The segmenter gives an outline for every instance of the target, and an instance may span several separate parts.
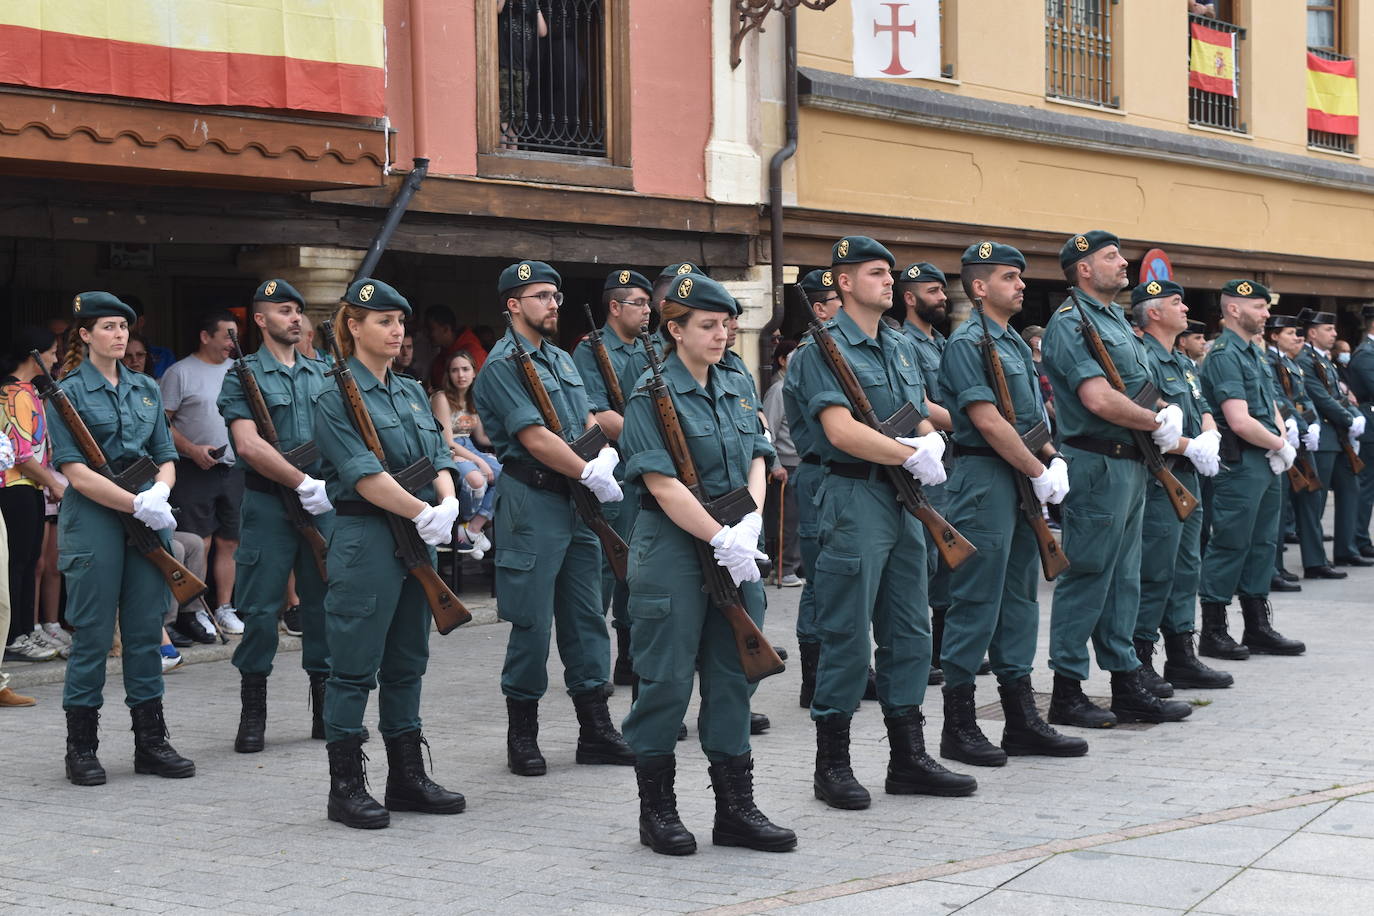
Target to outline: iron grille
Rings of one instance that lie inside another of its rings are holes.
[[[1189,15],[1189,23],[1197,23],[1220,32],[1237,34],[1237,51],[1235,57],[1235,74],[1236,96],[1210,92],[1189,86],[1189,120],[1191,124],[1243,133],[1247,132],[1247,125],[1240,120],[1241,69],[1238,44],[1245,36],[1245,30],[1234,24],[1201,16]],[[1191,63],[1191,30],[1187,47]]]
[[[606,153],[606,113],[605,20],[602,0],[498,0],[500,149],[604,157]]]
[[[1046,94],[1050,97],[1072,100],[1110,107],[1119,107],[1119,96],[1114,94],[1112,67],[1112,12],[1116,0],[1046,0]]]
[[[1339,134],[1323,131],[1315,130],[1308,128],[1308,146],[1315,149],[1353,154],[1356,150],[1355,145],[1356,138],[1352,135]],[[1309,47],[1308,51],[1318,57],[1329,60],[1342,61],[1351,60],[1348,56],[1343,55],[1321,48]]]

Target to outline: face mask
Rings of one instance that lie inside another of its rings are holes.
[[[1350,353],[1343,352],[1337,356],[1337,363],[1342,366],[1348,365],[1350,361],[1351,355]]]

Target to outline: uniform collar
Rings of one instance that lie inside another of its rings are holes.
[[[880,317],[878,324],[878,340],[869,337],[856,323],[844,308],[838,310],[832,321],[833,326],[850,345],[855,346],[877,344],[881,347],[881,339],[885,331],[892,331]]]
[[[1165,361],[1171,361],[1172,351],[1167,349],[1152,335],[1148,331],[1142,335],[1142,341],[1148,350],[1152,352],[1158,357]]]
[[[622,340],[614,329],[613,330],[608,323],[601,328],[601,336],[603,341],[609,349],[614,349],[624,351],[633,351],[641,342],[638,337],[634,338],[629,344]]]
[[[1111,306],[1115,303],[1102,303],[1093,296],[1077,286],[1072,286],[1071,292],[1075,300],[1081,302],[1085,301],[1102,311],[1111,311]]]
[[[382,381],[375,376],[370,369],[360,362],[355,355],[348,358],[349,367],[360,390],[369,391],[383,386]],[[390,376],[390,369],[386,371]]]
[[[701,391],[701,387],[674,350],[664,362],[662,368],[662,373],[674,391],[680,394],[686,394]],[[715,380],[715,372],[721,368],[717,365],[708,367],[708,393]]]
[[[928,334],[912,321],[906,320],[903,325],[904,328],[909,330],[920,339],[934,343],[936,342],[943,336],[939,330],[932,327],[931,333]]]
[[[258,349],[257,354],[264,370],[264,371],[285,372],[290,372],[291,370],[279,361],[264,344]],[[303,356],[297,350],[297,361],[307,358]]]
[[[1235,343],[1241,346],[1246,347],[1258,353],[1260,351],[1255,346],[1252,341],[1245,339],[1228,327],[1223,329],[1222,336],[1217,340],[1225,341],[1228,337],[1235,341]]]
[[[110,387],[107,379],[100,372],[89,359],[83,359],[77,371],[87,391],[95,391]],[[118,383],[130,382],[133,376],[123,365],[121,361],[115,360]]]
[[[999,339],[1007,335],[1010,329],[994,320],[988,319],[985,314],[978,315],[976,313],[966,320],[977,320],[980,328],[988,337],[995,339]]]

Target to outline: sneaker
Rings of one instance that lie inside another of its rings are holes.
[[[303,635],[301,620],[301,610],[299,605],[293,605],[283,610],[281,617],[281,621],[282,627],[285,633],[292,636],[299,637]]]
[[[0,688],[0,708],[8,707],[13,708],[34,706],[37,702],[33,697],[20,694],[8,687]]]
[[[468,527],[468,523],[464,523],[461,527],[464,535],[477,551],[484,555],[492,549],[492,543],[481,530],[473,531]]]
[[[5,660],[35,662],[51,660],[59,655],[57,649],[35,641],[32,634],[21,634],[5,649]]]
[[[794,574],[789,574],[782,577],[780,583],[781,587],[799,587],[805,585],[805,580]]]
[[[41,628],[48,637],[50,641],[60,643],[66,646],[70,646],[72,642],[70,634],[58,623],[54,622],[42,623]]]
[[[221,632],[228,635],[241,635],[244,631],[243,623],[237,615],[235,608],[230,605],[226,604],[217,607],[214,613],[216,622],[219,626]]]
[[[184,664],[184,657],[179,653],[175,647],[168,645],[160,646],[162,668],[162,672],[165,674],[178,668]]]
[[[217,640],[218,636],[218,631],[208,612],[204,606],[203,606],[196,611],[194,616],[195,622],[205,634],[207,634],[211,643]]]
[[[451,542],[451,547],[456,554],[470,555],[477,549],[473,541],[472,536],[465,526],[460,524],[454,528],[454,536]]]
[[[46,649],[53,649],[60,658],[65,659],[69,657],[71,649],[70,645],[59,641],[49,636],[40,625],[36,625],[30,636],[31,640],[38,645]]]

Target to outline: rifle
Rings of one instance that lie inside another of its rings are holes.
[[[1319,476],[1309,459],[1307,450],[1300,440],[1294,463],[1287,472],[1292,491],[1296,493],[1305,491],[1318,492],[1323,489]],[[1281,357],[1272,362],[1285,395],[1294,405],[1297,411],[1296,417],[1308,423],[1309,411],[1303,409],[1301,403],[1295,399],[1289,370],[1284,366]],[[1280,414],[1285,412],[1280,404]]]
[[[234,352],[233,370],[239,381],[259,436],[295,468],[302,470],[316,463],[320,458],[317,444],[312,440],[288,451],[281,451],[275,426],[254,374],[245,362],[236,331],[231,328],[229,334]],[[322,580],[327,581],[326,558],[327,546],[310,513],[304,509],[297,493],[285,485],[272,481],[288,521],[311,550]]]
[[[136,494],[142,486],[156,476],[159,467],[148,456],[142,456],[119,473],[113,472],[104,454],[66,393],[52,377],[38,352],[31,351],[31,356],[40,370],[34,381],[42,399],[55,406],[72,435],[89,467],[127,492]],[[184,607],[206,592],[208,586],[171,555],[153,530],[128,513],[116,512],[124,528],[127,542],[159,570],[180,607]]]
[[[595,321],[589,304],[584,304],[584,308],[590,327],[587,338],[595,357],[599,372],[606,388],[611,408],[623,416],[625,409],[625,400],[618,379],[611,362],[609,354]]]
[[[723,525],[733,524],[758,508],[747,487],[741,487],[713,500],[707,497],[699,478],[669,390],[661,375],[661,364],[647,333],[642,332],[651,374],[645,389],[654,402],[659,429],[680,480],[712,518]],[[694,537],[693,541],[704,580],[704,588],[713,604],[725,618],[734,636],[741,666],[748,682],[754,683],[786,669],[784,663],[745,609],[738,589],[727,570],[716,563],[713,550],[707,542]]]
[[[585,524],[596,533],[606,553],[607,561],[618,581],[625,581],[627,573],[628,547],[605,519],[596,500],[579,479],[567,477],[572,498],[577,512]],[[558,436],[563,437],[563,427],[531,356],[524,346],[520,334],[515,330],[510,312],[504,312],[505,320],[511,333],[515,351],[509,358],[517,362],[525,386],[548,429]],[[585,460],[591,461],[609,442],[600,426],[593,423],[583,434],[568,443],[574,453]]]
[[[1070,563],[1057,542],[1043,514],[1040,501],[1036,498],[1030,478],[1013,467],[1013,475],[1022,512],[1036,539],[1045,581],[1051,581],[1069,568]],[[1014,428],[1017,420],[1014,406],[1000,356],[988,331],[982,300],[976,298],[974,302],[982,327],[983,335],[979,345],[982,352],[986,372],[995,393],[997,407],[1004,420]],[[1043,419],[1020,437],[1027,449],[1036,457],[1051,438]]]
[[[1347,436],[1341,435],[1341,431],[1337,431],[1337,437],[1352,473],[1357,475],[1365,468],[1365,463],[1354,450]],[[1315,358],[1313,363],[1322,384],[1328,391],[1332,390],[1321,358]]]
[[[910,402],[906,402],[884,421],[879,419],[850,366],[831,336],[821,323],[813,319],[810,323],[810,333],[827,365],[848,399],[856,419],[888,437],[908,436],[914,433],[920,421],[919,413]],[[951,570],[977,552],[977,548],[953,528],[934,508],[918,482],[900,465],[880,465],[895,490],[899,504],[922,523],[932,536],[942,559]]]
[[[1135,445],[1142,455],[1147,469],[1162,484],[1179,520],[1184,520],[1197,508],[1198,500],[1173,474],[1165,462],[1162,453],[1148,432],[1140,430],[1129,430]],[[1102,339],[1074,296],[1074,304],[1078,307],[1080,316],[1079,328],[1111,386],[1120,393],[1126,394],[1124,383]],[[1158,389],[1147,379],[1134,397],[1127,395],[1137,405],[1155,411],[1160,400]]]
[[[396,547],[395,554],[410,574],[415,576],[424,592],[437,628],[442,635],[471,620],[471,614],[441,579],[430,560],[427,546],[411,521],[391,512],[383,512]],[[425,456],[397,472],[389,472],[384,450],[360,391],[334,333],[332,320],[326,320],[319,326],[327,347],[335,358],[334,367],[326,372],[335,378],[346,410],[365,447],[378,459],[384,472],[389,473],[405,489],[413,495],[437,477],[437,472],[430,460]]]

